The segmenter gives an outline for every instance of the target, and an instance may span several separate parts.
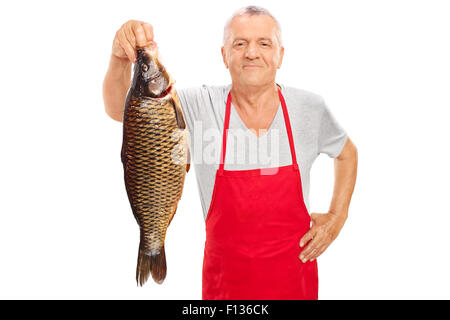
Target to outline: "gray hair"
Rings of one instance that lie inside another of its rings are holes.
[[[280,47],[282,44],[281,31],[281,27],[279,22],[278,21],[267,9],[257,6],[248,6],[240,9],[234,12],[234,13],[227,21],[224,28],[223,41],[223,45],[225,45],[228,35],[231,22],[235,17],[246,15],[251,15],[249,16],[258,15],[267,15],[269,16],[275,21],[276,25],[276,36],[278,40]]]

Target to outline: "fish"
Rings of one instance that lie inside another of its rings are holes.
[[[190,168],[190,155],[187,128],[180,101],[174,85],[175,81],[170,75],[162,63],[158,52],[153,45],[136,48],[137,56],[134,66],[131,84],[126,97],[123,114],[123,136],[121,152],[121,160],[124,170],[124,177],[126,190],[133,214],[138,224],[140,232],[140,238],[136,271],[136,281],[138,286],[143,286],[149,278],[150,273],[156,283],[161,284],[165,279],[167,270],[165,249],[164,245],[167,230],[177,210],[178,203],[182,195],[186,174]]]

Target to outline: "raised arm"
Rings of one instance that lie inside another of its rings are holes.
[[[121,26],[115,35],[113,43],[109,66],[103,82],[103,99],[106,113],[113,119],[122,123],[124,105],[127,93],[130,86],[131,76],[131,68],[136,58],[136,46],[142,47],[151,44],[157,46],[153,39],[153,28],[151,24],[144,22],[133,20],[129,20]]]

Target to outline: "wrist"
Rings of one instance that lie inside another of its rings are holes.
[[[113,54],[111,54],[109,67],[107,72],[109,77],[113,79],[121,79],[130,77],[131,65],[131,63],[127,57],[127,59],[123,59],[118,57]]]
[[[329,210],[329,212],[328,213],[333,215],[338,219],[344,221],[347,219],[348,215],[348,210]]]
[[[120,58],[117,56],[113,54],[111,54],[110,61],[110,66],[117,67],[125,68],[131,65],[131,63],[127,56],[127,58]]]

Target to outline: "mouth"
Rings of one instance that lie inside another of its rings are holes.
[[[244,65],[243,68],[260,68],[263,66],[255,65]]]

